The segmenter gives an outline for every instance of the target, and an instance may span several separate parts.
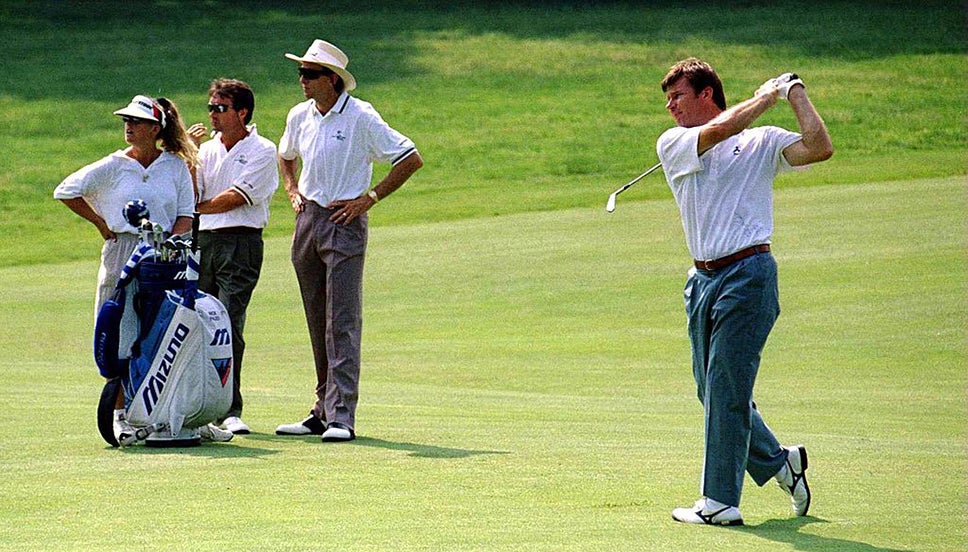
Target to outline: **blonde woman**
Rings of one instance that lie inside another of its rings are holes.
[[[95,318],[105,302],[111,298],[122,268],[138,243],[138,229],[129,224],[122,213],[128,201],[139,199],[146,203],[152,222],[159,224],[168,232],[182,234],[190,231],[195,202],[191,171],[197,163],[198,149],[189,138],[176,106],[168,99],[138,95],[125,107],[113,112],[123,120],[125,141],[129,146],[80,169],[67,177],[54,191],[54,197],[62,201],[71,210],[94,225],[104,240],[96,296]],[[112,384],[117,390],[113,416],[113,430],[116,440],[105,438],[111,444],[132,444],[136,441],[134,428],[124,419],[124,395],[114,379],[106,384],[105,393]],[[212,440],[229,440],[233,435],[210,426],[201,428],[202,437]],[[126,297],[125,316],[133,316],[132,300],[135,294],[129,292]],[[105,431],[99,414],[99,430]],[[119,357],[127,356],[127,351],[119,351]]]
[[[122,211],[128,201],[139,199],[146,201],[152,221],[159,224],[169,233],[184,233],[190,231],[194,202],[194,192],[189,168],[197,162],[197,148],[188,137],[176,106],[169,100],[138,95],[125,107],[113,113],[121,117],[124,127],[124,139],[128,146],[80,169],[67,177],[54,191],[54,198],[61,200],[68,208],[95,226],[104,241],[96,295],[95,317],[104,302],[110,298],[122,268],[137,244],[139,231],[125,220]]]

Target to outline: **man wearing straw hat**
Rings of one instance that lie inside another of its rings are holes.
[[[348,58],[339,48],[323,40],[315,40],[303,56],[284,55],[298,63],[299,81],[306,100],[290,110],[278,150],[283,183],[297,217],[291,253],[307,320],[316,370],[316,401],[303,421],[277,426],[278,435],[320,435],[324,442],[349,441],[355,439],[355,414],[358,398],[362,317],[362,277],[367,238],[367,211],[403,185],[424,163],[412,141],[386,124],[373,106],[348,94],[356,88],[356,80],[347,69]],[[370,188],[374,160],[391,164],[391,171],[375,186]],[[301,171],[297,167],[297,158],[301,159]]]

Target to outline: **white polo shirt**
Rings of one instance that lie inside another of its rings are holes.
[[[221,134],[216,134],[214,138],[202,144],[199,149],[199,164],[196,174],[200,201],[209,200],[229,189],[236,191],[244,198],[245,204],[224,213],[204,214],[200,220],[200,230],[206,230],[242,226],[254,228],[264,228],[268,223],[270,199],[279,185],[278,167],[276,157],[276,147],[271,141],[259,135],[254,124],[248,127],[249,134],[227,151],[221,140]]]
[[[769,243],[773,229],[773,179],[778,173],[793,169],[781,154],[785,148],[801,139],[800,135],[778,127],[764,126],[744,130],[709,149],[701,156],[697,155],[700,127],[675,127],[664,132],[657,141],[657,152],[669,185],[679,207],[687,245],[694,259],[701,260],[717,259],[754,245]]]
[[[302,167],[298,183],[299,192],[306,198],[324,206],[335,200],[353,199],[364,194],[371,184],[374,161],[395,165],[416,151],[414,143],[408,138],[387,125],[371,104],[353,97],[343,92],[333,107],[324,115],[319,112],[313,99],[296,105],[289,112],[284,133],[279,144],[279,156],[287,160],[302,158]]]
[[[116,233],[137,234],[138,230],[127,223],[123,215],[123,209],[127,202],[136,199],[144,200],[147,205],[151,221],[159,224],[167,231],[171,231],[177,217],[192,217],[194,209],[194,193],[191,177],[185,161],[172,153],[164,152],[147,168],[119,150],[71,174],[55,188],[54,199],[84,198],[105,221],[109,229]]]

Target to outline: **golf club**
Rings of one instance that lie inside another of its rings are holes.
[[[159,262],[159,254],[163,255],[162,246],[165,240],[164,229],[160,223],[152,223],[153,245],[155,249],[155,261]],[[161,261],[165,260],[162,256]]]
[[[184,252],[189,249],[191,246],[190,240],[186,240],[183,236],[177,234],[168,238],[164,243],[162,247],[167,253],[166,260],[172,262],[184,262]]]
[[[616,199],[618,195],[626,190],[643,178],[661,167],[661,163],[658,163],[653,166],[640,175],[623,186],[611,194],[608,199],[606,207],[606,211],[610,213],[614,211],[616,206]]]
[[[141,243],[142,242],[146,245],[153,246],[153,224],[149,219],[146,218],[141,221],[140,227],[139,225]]]

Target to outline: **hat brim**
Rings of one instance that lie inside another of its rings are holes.
[[[318,60],[310,58],[305,58],[286,52],[285,57],[291,60],[301,63],[307,63],[327,68],[331,70],[341,77],[344,83],[346,91],[350,91],[356,88],[356,79],[350,72],[343,68],[332,64],[322,63]]]
[[[143,111],[128,107],[118,110],[113,112],[114,115],[125,117],[125,116],[135,118],[160,124],[160,121],[153,117],[146,115]]]

